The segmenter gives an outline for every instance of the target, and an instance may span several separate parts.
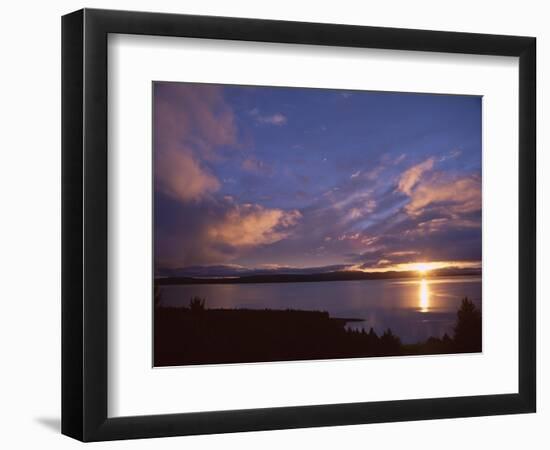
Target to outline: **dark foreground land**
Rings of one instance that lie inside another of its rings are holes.
[[[389,329],[379,336],[372,329],[368,332],[345,329],[345,324],[358,319],[331,318],[327,312],[290,310],[210,309],[205,308],[204,300],[192,299],[188,308],[155,307],[154,324],[154,366],[163,366],[280,361],[410,355],[481,352],[481,315],[473,303],[465,298],[458,313],[453,337],[430,338],[424,342],[412,345],[404,345]]]

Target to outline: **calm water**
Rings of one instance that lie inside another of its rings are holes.
[[[406,343],[420,342],[431,336],[441,337],[445,332],[451,335],[460,301],[465,295],[475,302],[481,308],[481,277],[462,277],[391,280],[365,280],[357,281],[286,283],[166,286],[162,287],[162,304],[168,306],[187,306],[190,299],[195,296],[205,297],[208,308],[254,308],[320,310],[328,311],[332,317],[349,318],[360,318],[364,321],[349,323],[350,327],[370,329],[372,326],[378,334],[389,328]]]

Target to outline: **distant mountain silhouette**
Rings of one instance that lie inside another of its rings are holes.
[[[419,278],[418,271],[402,271],[368,272],[358,271],[339,270],[313,273],[283,273],[271,272],[256,274],[249,273],[238,275],[212,276],[202,276],[198,275],[190,276],[173,276],[157,277],[155,283],[159,285],[198,284],[232,284],[255,283],[273,283],[306,282],[341,281],[366,280],[407,278]],[[429,277],[454,276],[469,276],[481,274],[481,269],[463,269],[450,267],[430,271]]]
[[[332,272],[345,270],[350,266],[346,265],[334,265],[318,267],[298,268],[286,266],[281,266],[270,268],[248,268],[236,265],[218,265],[204,266],[197,265],[170,269],[159,269],[157,276],[162,277],[190,277],[207,278],[230,277],[258,275],[289,274],[311,274]]]

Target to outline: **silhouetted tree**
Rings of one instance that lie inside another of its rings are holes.
[[[457,314],[457,323],[454,329],[454,343],[457,352],[477,352],[481,351],[481,334],[482,330],[481,313],[472,301],[471,302],[466,296],[462,301],[461,306]]]
[[[189,308],[192,312],[200,312],[205,310],[205,306],[206,300],[205,298],[201,298],[197,296],[194,297],[190,299]]]
[[[378,337],[376,333],[373,328],[374,327],[371,327],[368,334],[370,338],[372,338],[374,340],[378,340]]]
[[[388,328],[383,334],[380,339],[380,343],[383,354],[392,355],[399,354],[401,349],[401,342],[400,338],[393,334],[393,332]]]

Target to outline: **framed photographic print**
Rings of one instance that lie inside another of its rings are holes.
[[[535,296],[535,135],[535,38],[523,37],[85,9],[62,17],[63,188],[62,433],[84,441],[137,438],[535,412],[536,399]]]

